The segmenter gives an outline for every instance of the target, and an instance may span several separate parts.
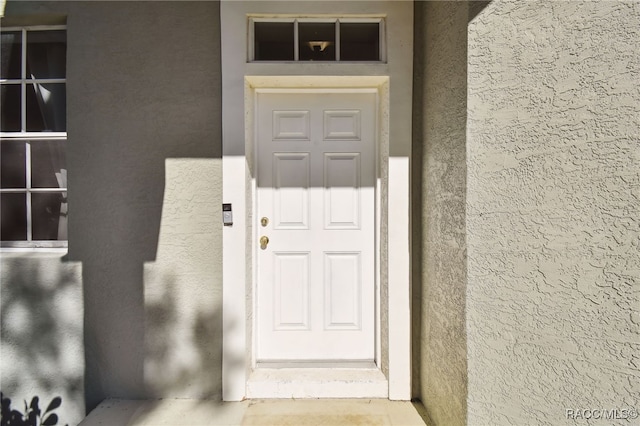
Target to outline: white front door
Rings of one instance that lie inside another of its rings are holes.
[[[257,94],[257,201],[255,221],[257,236],[263,243],[257,242],[256,357],[257,362],[280,361],[373,361],[375,353],[375,196],[376,174],[376,94],[369,92],[330,92],[322,91],[301,93],[264,91]]]

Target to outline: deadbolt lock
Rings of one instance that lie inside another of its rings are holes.
[[[266,236],[262,236],[259,241],[260,241],[260,247],[263,251],[264,250],[266,249],[269,242],[269,238]]]
[[[266,227],[268,225],[269,221],[270,220],[266,217],[262,217],[260,222],[261,222],[262,227]]]

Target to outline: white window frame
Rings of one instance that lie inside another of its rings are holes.
[[[250,16],[248,22],[248,46],[247,50],[248,54],[248,62],[254,62],[263,63],[276,62],[280,63],[287,62],[308,62],[299,60],[299,23],[331,23],[335,24],[336,52],[336,60],[325,62],[332,63],[386,63],[386,52],[385,19],[382,17],[270,17]],[[267,61],[255,59],[255,33],[254,26],[256,22],[279,23],[294,23],[294,61]],[[340,23],[377,23],[379,26],[379,60],[369,61],[342,61],[340,58]]]
[[[21,75],[19,79],[0,79],[0,85],[21,85],[21,131],[7,132],[0,131],[0,143],[12,141],[25,142],[25,188],[0,188],[0,194],[15,193],[26,194],[26,205],[27,239],[18,241],[4,240],[0,241],[0,248],[24,248],[28,249],[43,248],[68,248],[68,240],[33,240],[32,207],[32,193],[61,193],[66,196],[68,192],[67,187],[49,188],[33,188],[31,182],[32,173],[31,158],[31,146],[40,142],[67,141],[67,132],[30,132],[26,130],[27,111],[26,106],[27,86],[32,84],[45,83],[61,83],[66,85],[66,78],[61,78],[39,79],[27,76],[27,36],[28,32],[59,30],[67,31],[66,25],[45,25],[37,26],[3,27],[2,32],[22,32],[21,67]]]

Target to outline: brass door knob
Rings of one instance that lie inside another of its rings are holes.
[[[269,242],[269,238],[266,236],[262,236],[259,241],[260,241],[260,246],[262,250],[266,249]]]

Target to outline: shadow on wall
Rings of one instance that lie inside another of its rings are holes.
[[[165,398],[221,398],[222,319],[221,308],[221,199],[216,182],[220,173],[220,161],[206,158],[186,159],[152,158],[162,164],[162,176],[142,172],[137,177],[154,192],[161,187],[160,202],[138,205],[134,201],[145,189],[122,196],[131,201],[120,204],[113,212],[118,223],[104,216],[91,221],[101,235],[96,235],[91,244],[84,236],[82,255],[84,288],[86,372],[85,381],[88,412],[107,397],[134,399]]]
[[[60,407],[62,400],[60,397],[55,397],[46,407],[41,409],[39,405],[40,401],[39,397],[33,397],[28,405],[24,400],[24,412],[17,409],[15,405],[11,407],[12,401],[0,392],[0,397],[2,406],[1,411],[1,417],[0,426],[57,426],[59,418],[57,414],[53,412]]]
[[[195,159],[163,159],[165,176],[152,184],[164,183],[164,195],[155,212],[141,207],[141,215],[134,209],[124,218],[139,227],[139,231],[110,228],[124,240],[144,237],[148,231],[158,243],[153,261],[140,259],[145,250],[136,250],[134,242],[109,242],[111,251],[99,259],[83,261],[86,367],[85,384],[88,412],[105,398],[143,399],[168,398],[218,399],[221,395],[222,326],[221,251],[221,200],[215,182],[220,173],[220,160],[199,158]],[[95,252],[104,248],[97,244],[86,249]],[[104,228],[102,238],[109,239],[109,228]]]
[[[198,417],[201,408],[208,409],[213,404],[221,403],[222,377],[221,363],[222,315],[221,303],[210,303],[205,295],[203,300],[197,300],[191,296],[192,291],[181,288],[189,283],[175,276],[175,272],[158,272],[163,268],[156,263],[150,263],[145,266],[145,280],[147,288],[151,287],[157,289],[146,295],[147,326],[145,336],[145,355],[144,372],[148,398],[157,398],[137,409],[127,421],[130,424],[157,423],[175,417],[175,412],[166,412],[166,407],[160,398],[164,395],[186,395],[188,399],[189,409],[179,421],[188,422]],[[224,331],[232,331],[236,325],[232,325]],[[233,365],[245,362],[239,358]],[[191,307],[185,311],[185,304]]]
[[[82,263],[82,306],[84,334],[84,384],[76,378],[66,386],[84,393],[87,413],[106,398],[141,399],[155,397],[221,397],[221,378],[221,140],[220,23],[218,2],[154,2],[153,8],[139,2],[7,2],[5,16],[67,15],[67,156],[69,183],[69,260]],[[2,303],[12,307],[17,297],[24,301],[10,315],[23,321],[37,321],[42,332],[35,338],[22,331],[26,325],[15,325],[14,344],[33,358],[33,369],[44,369],[46,356],[64,356],[69,348],[58,349],[51,334],[43,332],[61,322],[56,312],[38,311],[51,292],[35,290],[26,265],[11,272],[21,293],[9,297],[3,293]],[[27,373],[41,379],[45,388],[57,387],[43,372],[35,371]]]
[[[417,1],[414,5],[414,87],[412,139],[412,272],[412,395],[418,403],[424,402],[425,409],[419,411],[428,424],[464,424],[466,417],[467,379],[466,304],[466,252],[465,215],[466,189],[467,25],[489,5],[489,1],[458,2],[454,1],[429,2]]]
[[[468,23],[470,23],[493,1],[491,0],[477,0],[475,1],[470,1],[468,11]]]
[[[82,346],[82,312],[81,274],[79,265],[67,263],[60,267],[60,255],[55,256],[26,258],[3,254],[1,279],[2,283],[1,315],[2,349],[2,392],[6,398],[13,398],[15,408],[20,408],[22,401],[37,395],[43,400],[51,400],[59,395],[66,402],[60,411],[61,420],[72,422],[81,420],[84,413],[83,370],[84,360]]]
[[[161,278],[161,283],[149,278],[149,274],[145,274],[147,283],[155,282],[159,289],[154,296],[147,298],[145,309],[146,317],[144,376],[149,397],[162,397],[173,394],[196,399],[220,399],[222,374],[221,369],[222,316],[221,305],[214,300],[207,300],[204,304],[196,298],[207,296],[202,294],[191,298],[192,288],[179,291],[180,281],[168,274]],[[180,303],[188,306],[184,310]]]

